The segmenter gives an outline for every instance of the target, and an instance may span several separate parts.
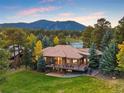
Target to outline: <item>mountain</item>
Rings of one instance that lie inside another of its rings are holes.
[[[43,20],[39,20],[34,22],[28,23],[8,23],[0,24],[0,27],[11,27],[22,28],[35,29],[39,29],[54,30],[77,30],[81,31],[85,29],[86,27],[86,26],[81,24],[74,21],[53,21]]]

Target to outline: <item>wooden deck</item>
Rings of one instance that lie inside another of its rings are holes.
[[[88,65],[73,66],[63,65],[58,65],[50,64],[52,65],[48,65],[45,67],[52,68],[57,68],[61,69],[70,70],[81,71],[85,71],[88,67]]]

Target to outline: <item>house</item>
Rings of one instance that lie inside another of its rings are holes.
[[[88,48],[84,48],[78,49],[73,47],[69,45],[58,45],[54,47],[50,47],[43,49],[43,55],[45,59],[47,65],[45,65],[49,68],[57,69],[62,70],[68,70],[81,71],[85,71],[88,67],[88,57],[90,54],[89,55],[89,50]],[[102,54],[101,52],[97,50],[97,54],[98,56]]]
[[[10,55],[11,53],[9,60],[10,58],[10,66],[11,68],[15,68],[16,69],[18,67],[20,67],[21,63],[22,52],[23,52],[24,47],[17,45],[12,45],[10,46],[9,46],[8,50],[10,51]]]
[[[71,46],[75,48],[83,48],[83,42],[74,42],[70,43]]]

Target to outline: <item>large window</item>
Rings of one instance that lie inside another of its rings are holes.
[[[61,57],[57,57],[55,58],[56,64],[62,64],[62,58]]]
[[[77,64],[77,60],[73,60],[74,65],[76,62]]]

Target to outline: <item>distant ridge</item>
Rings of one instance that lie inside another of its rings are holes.
[[[79,31],[83,31],[86,27],[86,26],[74,21],[56,21],[42,20],[37,20],[39,21],[35,21],[30,23],[19,22],[21,23],[8,23],[0,24],[0,27],[10,27],[23,28],[34,29],[38,29],[53,30],[74,30],[75,32],[75,30]]]

